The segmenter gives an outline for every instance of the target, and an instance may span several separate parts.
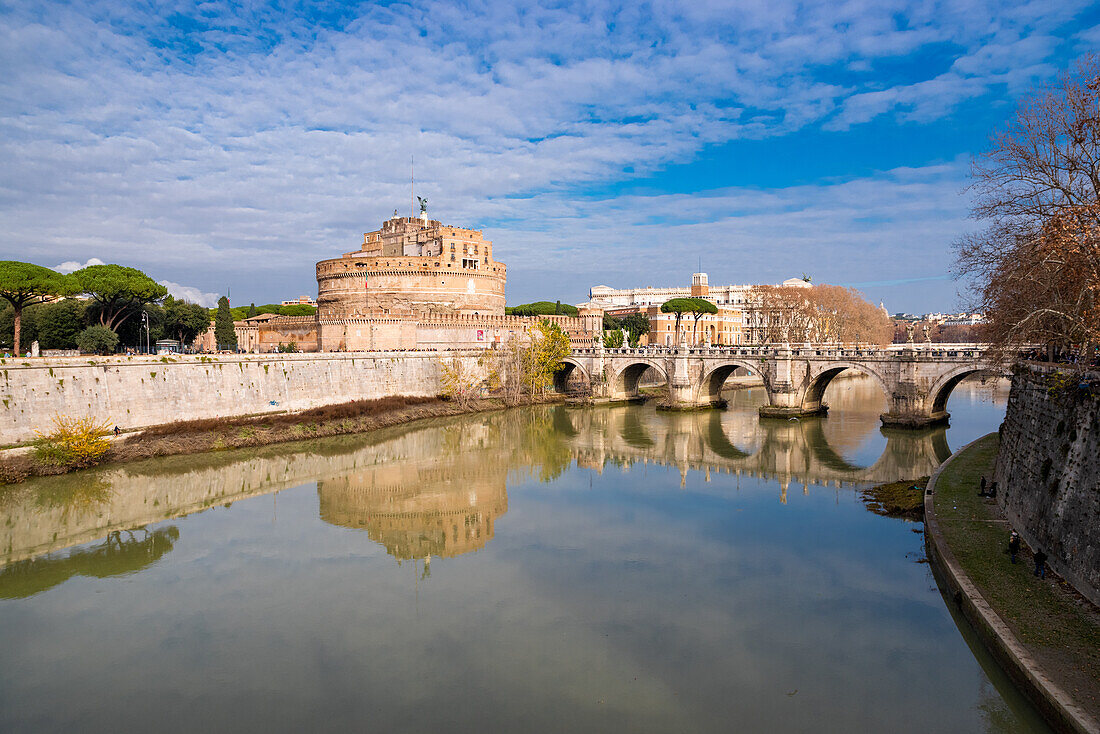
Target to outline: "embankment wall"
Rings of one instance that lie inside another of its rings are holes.
[[[1052,367],[1037,365],[1017,368],[1013,381],[993,479],[999,483],[997,500],[1008,518],[1031,548],[1044,550],[1049,555],[1049,565],[1091,601],[1100,605],[1100,398],[1096,394],[1100,373],[1060,372]]]
[[[128,429],[179,421],[302,410],[360,399],[375,399],[393,395],[432,396],[440,393],[440,363],[456,358],[475,370],[479,351],[464,352],[371,352],[367,353],[180,356],[173,361],[136,357],[0,360],[0,444],[9,445],[34,439],[34,431],[48,427],[55,414],[92,417]]]

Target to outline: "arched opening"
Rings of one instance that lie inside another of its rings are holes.
[[[877,385],[884,399],[888,399],[889,395],[881,378],[870,370],[854,364],[841,364],[829,366],[812,379],[807,387],[803,397],[801,406],[803,411],[807,413],[824,412],[828,410],[828,406],[824,401],[824,397],[830,385],[839,375],[847,370],[872,378]]]
[[[585,395],[591,393],[591,383],[585,371],[575,363],[568,361],[564,361],[561,366],[553,375],[553,386],[556,393],[568,395]]]
[[[756,374],[748,364],[732,363],[717,367],[704,378],[700,387],[701,394],[700,398],[705,399],[713,405],[721,405],[723,401],[721,394],[722,388],[731,377],[748,377]]]
[[[652,368],[659,374],[663,382],[667,383],[667,377],[662,370],[648,363],[642,362],[637,362],[629,365],[620,371],[612,381],[610,396],[612,400],[631,400],[639,397],[639,388],[642,376],[648,370]]]
[[[964,368],[953,374],[949,374],[940,380],[933,388],[931,395],[931,414],[933,418],[947,418],[947,404],[952,393],[959,384],[970,378],[978,377],[983,380],[990,379],[996,380],[1003,375],[987,369],[975,368],[968,369]]]

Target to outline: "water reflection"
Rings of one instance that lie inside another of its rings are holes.
[[[113,531],[100,543],[74,550],[63,556],[48,556],[14,562],[0,569],[0,598],[12,599],[29,597],[62,583],[75,575],[103,578],[134,573],[150,566],[171,550],[180,533],[174,525],[151,530],[143,528],[127,531]]]
[[[652,463],[679,468],[682,484],[690,472],[740,474],[776,480],[784,503],[789,485],[847,485],[915,478],[929,473],[951,453],[943,426],[918,432],[889,430],[878,427],[875,385],[865,380],[845,380],[842,389],[831,396],[831,416],[794,421],[758,420],[755,409],[765,397],[758,389],[733,392],[728,410],[669,414],[644,405],[589,409],[554,406],[435,421],[363,437],[347,437],[240,452],[175,457],[29,482],[0,494],[0,565],[50,553],[125,530],[316,481],[321,519],[331,524],[364,531],[397,560],[449,557],[483,548],[493,536],[496,521],[508,511],[508,476],[531,475],[544,482],[558,477],[572,465],[596,469]],[[862,447],[880,442],[877,458],[861,463]]]
[[[432,421],[373,434],[215,455],[178,457],[27,484],[0,497],[0,648],[0,731],[111,731],[125,720],[156,720],[165,731],[299,731],[311,728],[394,731],[900,731],[1042,730],[1011,690],[981,668],[958,634],[925,566],[912,562],[922,545],[912,525],[868,513],[854,492],[812,490],[781,505],[781,481],[853,482],[886,463],[922,471],[943,437],[882,434],[873,413],[865,423],[837,405],[823,422],[758,424],[751,394],[743,393],[729,411],[670,415],[642,406],[609,410],[544,407]],[[441,557],[429,584],[397,566]],[[990,430],[999,418],[987,414],[974,430]],[[951,444],[968,439],[952,428]]]

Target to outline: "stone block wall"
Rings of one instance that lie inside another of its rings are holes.
[[[1048,366],[1017,367],[1013,380],[994,477],[998,484],[998,502],[1023,539],[1033,548],[1041,548],[1048,554],[1050,566],[1095,603],[1100,604],[1100,399],[1079,384],[1086,379],[1100,384],[1100,375],[1058,371]]]
[[[440,362],[445,356],[429,352],[371,352],[367,353],[185,356],[167,358],[133,357],[3,360],[0,366],[0,446],[33,440],[36,431],[49,427],[53,415],[90,416],[127,429],[188,420],[301,410],[362,399],[375,399],[392,395],[431,396],[440,393]],[[479,351],[447,353],[446,359],[468,360],[475,369]]]

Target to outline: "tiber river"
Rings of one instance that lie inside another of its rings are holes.
[[[997,671],[941,597],[924,558],[921,524],[873,515],[860,500],[858,486],[928,473],[953,450],[999,426],[1007,395],[1004,384],[963,383],[950,399],[951,428],[915,433],[880,431],[884,401],[872,382],[855,378],[833,382],[828,418],[759,423],[754,410],[764,398],[760,388],[735,392],[727,409],[674,415],[649,407],[538,407],[424,422],[367,435],[133,464],[17,486],[0,498],[0,732],[240,731],[515,732],[989,732],[1046,731],[1035,713]]]

